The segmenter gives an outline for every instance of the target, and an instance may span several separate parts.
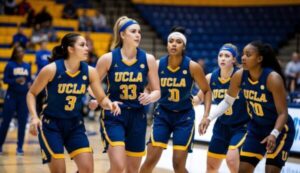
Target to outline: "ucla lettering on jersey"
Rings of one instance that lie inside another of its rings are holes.
[[[112,62],[110,68],[108,72],[107,80],[108,84],[108,92],[109,98],[113,101],[120,101],[124,103],[120,107],[135,108],[139,108],[143,107],[138,100],[139,94],[144,92],[144,89],[148,82],[147,78],[149,69],[148,68],[147,60],[145,51],[141,50],[142,49],[137,48],[137,52],[136,61],[132,63],[129,63],[122,59],[121,50],[120,48],[117,48],[112,51]]]
[[[56,73],[52,81],[48,83],[46,88],[47,94],[47,98],[46,103],[47,105],[43,113],[47,116],[58,118],[70,118],[82,116],[81,114],[82,104],[82,98],[85,94],[87,90],[89,84],[88,71],[88,65],[84,62],[80,62],[80,68],[78,72],[74,74],[70,74],[67,72],[64,64],[64,60],[55,60],[56,68]]]
[[[168,65],[168,56],[161,58],[159,64],[159,75],[161,90],[161,97],[159,101],[160,106],[161,106],[168,110],[173,111],[180,111],[190,109],[193,107],[192,103],[192,99],[191,90],[193,85],[193,81],[192,76],[191,76],[189,67],[190,63],[190,58],[185,56],[186,57],[183,57],[181,65],[176,69],[175,70],[171,69]]]
[[[4,82],[7,82],[9,85],[7,92],[18,93],[24,93],[28,92],[29,86],[30,81],[31,83],[31,69],[29,64],[24,62],[20,63],[18,63],[14,61],[9,61],[6,66],[4,72]],[[19,77],[23,77],[25,78],[25,82],[23,83],[17,83],[15,82],[17,78],[21,78]]]
[[[267,79],[269,75],[273,70],[268,68],[264,68],[262,73],[258,81],[252,81],[249,74],[249,71],[244,70],[242,76],[241,87],[243,91],[243,94],[247,102],[248,109],[252,115],[253,120],[250,122],[249,126],[252,130],[259,129],[259,131],[256,131],[256,134],[264,135],[265,136],[269,134],[272,129],[273,129],[278,116],[272,93],[268,90],[266,85],[267,83]],[[290,115],[289,117],[288,124],[291,120]],[[264,128],[264,131],[260,130]]]
[[[233,106],[228,109],[223,115],[218,118],[218,121],[222,122],[223,124],[230,125],[234,125],[245,124],[250,118],[247,111],[246,106],[246,102],[242,92],[240,92],[238,96],[238,99],[234,102]],[[213,95],[213,103],[218,104],[224,99],[225,95],[226,94],[230,84],[230,77],[226,80],[221,79],[220,69],[217,69],[212,73],[210,81],[210,85]],[[239,69],[235,68],[232,74],[232,75]]]

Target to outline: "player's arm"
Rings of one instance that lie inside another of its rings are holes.
[[[139,102],[143,105],[147,105],[151,103],[155,102],[159,99],[161,95],[160,91],[160,87],[158,73],[158,68],[157,64],[153,55],[147,54],[147,62],[149,70],[148,75],[148,77],[150,93],[144,92],[139,95]]]
[[[201,89],[200,89],[198,93],[196,94],[198,95],[193,96],[193,101],[194,105],[196,105],[200,104],[204,102],[204,95]],[[205,77],[209,85],[211,77],[212,74],[210,73],[205,76]]]
[[[89,67],[89,73],[90,87],[97,101],[102,108],[105,109],[111,110],[116,115],[120,113],[120,109],[117,102],[113,103],[111,101],[106,95],[101,85],[100,79],[97,73],[96,69],[92,68],[94,67]]]
[[[31,117],[31,122],[30,133],[34,135],[37,135],[38,130],[38,127],[41,127],[41,123],[38,117],[36,110],[36,97],[46,86],[54,77],[56,72],[56,67],[55,63],[51,63],[42,69],[34,81],[29,90],[27,94],[27,99],[26,97],[28,109],[30,113]]]
[[[204,73],[202,67],[198,64],[192,61],[190,61],[190,69],[191,75],[195,81],[198,85],[203,94],[205,110],[203,111],[205,111],[203,116],[206,117],[209,115],[212,99],[212,95],[210,87],[207,81]]]
[[[212,120],[224,114],[227,109],[232,106],[235,100],[238,95],[240,88],[241,81],[242,79],[243,69],[241,69],[234,73],[230,81],[230,85],[224,98],[217,106],[217,108],[212,111],[208,118],[210,120]]]
[[[288,117],[287,105],[286,100],[286,94],[283,80],[279,74],[275,72],[271,72],[267,79],[267,88],[272,94],[276,108],[278,116],[273,130],[272,131],[269,136],[268,136],[260,143],[264,143],[267,142],[267,144],[266,148],[268,152],[272,152],[274,149],[276,145],[276,139],[280,133],[287,121]]]
[[[105,54],[98,59],[96,66],[96,71],[98,76],[100,80],[99,79],[100,83],[101,83],[105,76],[106,76],[111,64],[112,60],[112,55],[111,53],[107,53]],[[89,86],[88,90],[89,94],[93,97],[95,97],[93,92]]]

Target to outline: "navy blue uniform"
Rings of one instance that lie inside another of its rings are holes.
[[[246,99],[249,112],[252,116],[252,120],[248,123],[248,133],[244,144],[242,147],[241,156],[241,160],[252,163],[255,166],[260,159],[262,159],[266,152],[266,144],[262,144],[260,143],[264,138],[268,136],[273,129],[275,125],[278,115],[274,101],[272,93],[268,90],[266,85],[268,76],[273,70],[268,68],[264,68],[262,73],[258,81],[253,81],[250,79],[249,72],[244,70],[242,77],[241,86],[244,96]],[[293,142],[295,133],[295,129],[293,121],[289,115],[287,122],[276,141],[276,147],[273,153],[267,154],[267,164],[271,164],[280,167],[284,165]],[[256,162],[249,161],[249,158],[255,158]]]
[[[247,128],[247,123],[250,118],[248,114],[246,106],[246,102],[242,92],[240,92],[238,98],[234,103],[232,107],[231,107],[221,116],[217,119],[213,129],[213,135],[209,144],[208,156],[215,158],[226,158],[226,156],[228,149],[236,149],[240,147],[243,143],[245,139]],[[211,74],[210,85],[213,95],[213,100],[215,104],[219,104],[223,100],[228,88],[230,84],[230,77],[226,80],[221,80],[221,70],[217,69]],[[232,74],[239,69],[235,68]]]
[[[88,65],[84,62],[80,62],[80,70],[74,74],[67,73],[63,59],[55,61],[56,69],[56,73],[52,81],[48,83],[46,88],[47,98],[46,103],[47,105],[43,111],[42,122],[44,127],[40,130],[39,137],[42,153],[43,163],[51,162],[51,157],[58,159],[59,158],[64,158],[64,145],[72,158],[81,153],[86,152],[92,152],[85,131],[81,110],[83,105],[82,98],[86,93],[89,81]]]
[[[14,61],[9,61],[5,68],[4,73],[4,82],[9,85],[7,91],[4,102],[3,110],[2,117],[3,115],[3,120],[1,124],[0,131],[0,148],[2,151],[2,146],[5,140],[9,126],[11,120],[13,116],[15,111],[17,112],[18,124],[18,142],[17,146],[19,150],[21,150],[24,142],[25,130],[26,125],[28,116],[28,111],[26,101],[26,95],[30,86],[31,80],[31,69],[29,63],[18,63]],[[24,77],[26,79],[24,83],[20,84],[16,82],[16,78]]]
[[[139,94],[144,92],[144,89],[147,84],[148,68],[146,54],[142,49],[137,49],[136,61],[130,64],[122,59],[120,47],[112,51],[112,62],[107,76],[108,86],[108,92],[107,94],[112,101],[120,101],[124,104],[121,105],[121,115],[115,116],[109,111],[103,111],[101,122],[101,130],[102,138],[105,143],[105,151],[108,147],[108,144],[112,146],[125,146],[126,152],[128,156],[134,156],[139,157],[145,155],[145,146],[146,124],[146,117],[143,104],[142,106],[138,100]]]
[[[187,57],[183,57],[182,62],[177,69],[173,69],[168,66],[168,62],[169,58],[167,56],[160,59],[159,66],[159,75],[161,90],[161,97],[159,101],[159,104],[155,112],[154,122],[153,127],[153,131],[151,135],[150,141],[154,147],[155,146],[165,148],[167,147],[167,144],[170,137],[171,133],[173,133],[173,149],[187,151],[191,151],[191,147],[194,139],[194,125],[195,113],[193,108],[191,90],[194,82],[192,77],[190,71],[189,65],[191,60]]]

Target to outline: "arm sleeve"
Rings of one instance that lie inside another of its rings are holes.
[[[213,119],[217,118],[225,113],[228,108],[232,106],[236,98],[232,97],[227,94],[225,94],[225,97],[217,106],[210,114],[208,118],[208,119],[212,121]]]

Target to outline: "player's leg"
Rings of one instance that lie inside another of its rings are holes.
[[[167,113],[159,108],[157,108],[154,113],[154,117],[153,126],[149,142],[147,146],[147,156],[145,161],[142,165],[140,171],[142,173],[151,173],[155,167],[159,160],[163,151],[163,149],[167,148],[167,144],[170,137],[171,131],[169,127],[168,118],[168,116],[172,116],[172,114]]]
[[[3,108],[2,117],[2,121],[0,127],[0,152],[2,152],[2,145],[4,144],[9,127],[9,125],[12,119],[14,112],[16,109],[16,100],[11,94],[7,93],[5,97]]]
[[[18,125],[18,135],[17,150],[17,154],[19,155],[23,155],[23,146],[25,135],[26,126],[28,118],[28,110],[27,105],[25,99],[26,101],[26,95],[23,95],[22,97],[21,95],[18,101],[17,111]]]
[[[173,125],[173,130],[174,128],[173,135],[173,168],[176,173],[185,173],[187,172],[186,165],[186,161],[188,154],[188,152],[192,152],[192,147],[194,139],[195,128],[194,121],[195,117],[195,113],[193,109],[189,109],[191,110],[187,110],[179,112],[172,116],[175,120],[172,122],[176,122]]]
[[[216,122],[213,128],[213,135],[210,141],[207,156],[207,173],[217,173],[220,167],[223,160],[224,159],[226,158],[226,154],[228,150],[229,142],[229,130],[228,126],[224,125],[219,121],[216,121]]]
[[[226,155],[226,160],[228,167],[231,172],[232,173],[237,173],[239,168],[240,160],[239,152],[240,148],[243,144],[245,142],[247,129],[243,126],[245,125],[241,125],[240,127],[234,128],[230,128],[230,129],[232,136],[230,140],[229,149]]]
[[[163,151],[163,148],[161,147],[154,147],[150,142],[147,146],[147,154],[145,162],[142,165],[140,171],[140,173],[151,173],[158,162],[160,158]]]
[[[274,153],[268,153],[266,157],[267,157],[266,165],[265,169],[266,173],[280,173],[282,168],[285,164],[286,160],[288,159],[289,153],[293,143],[295,134],[295,130],[294,126],[292,122],[289,122],[289,126],[287,126],[286,124],[281,133],[276,140],[276,146],[273,152]]]
[[[41,152],[43,163],[44,164],[48,164],[51,173],[65,173],[66,171],[66,167],[64,157],[64,144],[61,131],[57,125],[57,121],[49,118],[42,117],[43,128],[39,130],[39,135],[38,135],[41,148]]]
[[[127,157],[126,158],[126,172],[129,173],[138,173],[141,163],[142,157],[146,154],[145,150],[145,146],[146,142],[145,139],[146,135],[147,121],[146,112],[145,114],[144,109],[141,109],[137,110],[129,110],[127,115],[126,118],[127,118],[126,123],[127,121],[126,133],[125,148]]]
[[[66,133],[68,133],[68,137],[64,138],[65,143],[65,147],[70,154],[70,156],[75,162],[80,173],[92,173],[94,170],[94,164],[92,152],[92,148],[90,147],[88,139],[85,132],[86,132],[82,118],[76,118],[78,119],[71,120],[67,123],[63,123],[65,127],[69,126],[70,127],[66,129],[71,129]]]
[[[100,127],[101,137],[104,144],[105,144],[104,151],[105,152],[107,151],[110,163],[110,168],[108,172],[111,173],[121,173],[125,171],[126,167],[126,162],[125,141],[125,128],[123,124],[126,115],[126,110],[122,109],[122,114],[117,116],[112,115],[109,111],[104,111],[102,112],[102,116],[100,120]]]
[[[250,131],[248,130],[246,138],[241,150],[240,154],[240,158],[239,173],[253,173],[254,170],[256,166],[263,157],[266,151],[265,149],[265,145],[264,145],[260,143],[263,139],[264,137],[262,136],[260,137],[256,135],[256,136]]]

